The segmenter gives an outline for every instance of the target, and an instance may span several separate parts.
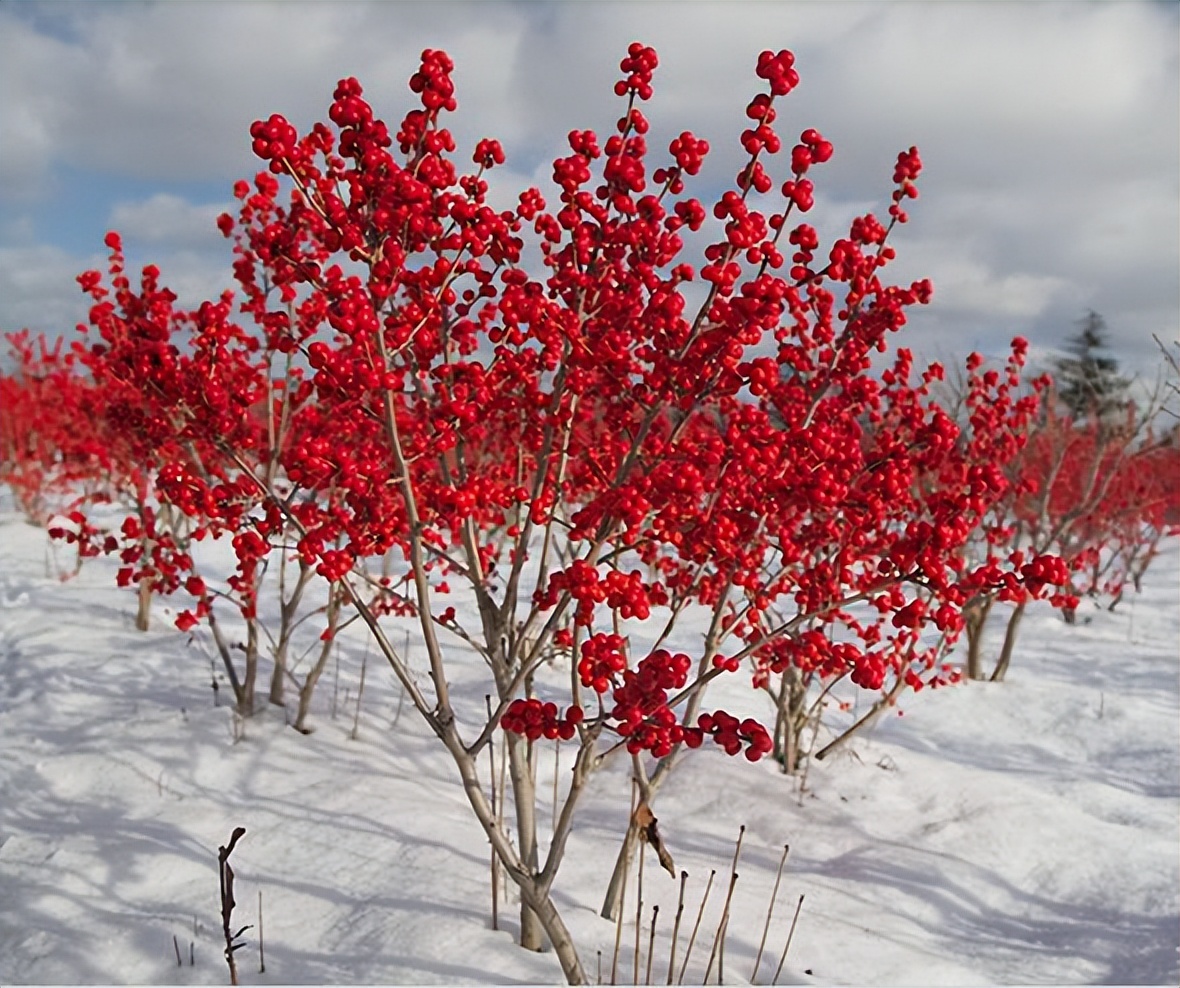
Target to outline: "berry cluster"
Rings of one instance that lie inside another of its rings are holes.
[[[800,83],[798,73],[793,67],[795,59],[793,53],[787,50],[780,50],[777,54],[765,49],[757,59],[756,75],[769,83],[771,94],[775,96],[785,96]]]
[[[863,655],[852,671],[850,677],[853,683],[866,690],[874,692],[881,690],[884,684],[888,667],[884,656],[879,653],[870,652]]]
[[[678,171],[691,176],[698,173],[710,149],[707,140],[697,138],[689,131],[684,131],[670,142],[669,152],[675,160]],[[673,194],[677,194],[683,189],[669,188]],[[656,181],[663,181],[658,171]]]
[[[731,757],[742,752],[749,761],[755,762],[773,750],[773,743],[766,729],[752,718],[741,720],[719,709],[711,714],[702,714],[698,719],[698,727],[705,734],[711,735],[716,743]]]
[[[917,147],[912,147],[907,151],[899,153],[893,177],[894,183],[898,186],[892,194],[889,214],[901,223],[907,222],[907,214],[900,208],[905,199],[918,198],[918,189],[914,183],[921,170],[922,164]]]
[[[652,604],[665,600],[661,587],[647,585],[637,569],[625,574],[618,569],[610,569],[602,575],[597,568],[584,560],[575,560],[567,569],[553,574],[545,591],[537,591],[536,600],[543,606],[552,607],[564,591],[576,604],[575,623],[586,628],[592,624],[595,605],[605,603],[621,617],[644,620],[649,617]]]
[[[582,708],[575,706],[568,709],[563,717],[558,715],[558,706],[551,702],[543,702],[536,698],[513,700],[501,717],[501,724],[506,731],[522,735],[532,741],[542,738],[569,740],[573,738],[578,724],[583,721],[584,715]]]
[[[409,88],[415,93],[420,94],[421,101],[425,109],[430,112],[444,111],[453,113],[457,107],[457,102],[454,97],[454,85],[451,77],[454,67],[453,61],[446,52],[439,50],[427,49],[422,52],[420,69],[410,77]]]
[[[618,676],[627,669],[626,642],[622,636],[600,632],[593,635],[582,644],[578,672],[583,686],[593,688],[599,695],[610,691]]]
[[[1056,586],[1067,586],[1070,581],[1070,571],[1066,562],[1058,556],[1050,555],[1038,555],[1019,569],[1027,588],[1034,594],[1047,585]]]
[[[504,163],[506,159],[502,146],[499,141],[488,139],[481,139],[477,144],[473,156],[473,161],[485,170]]]
[[[654,71],[658,65],[658,56],[654,49],[633,41],[628,48],[628,54],[620,63],[620,70],[628,75],[614,84],[614,91],[617,96],[633,95],[641,100],[649,100],[653,94],[652,81]]]
[[[661,649],[653,652],[638,663],[635,669],[623,672],[623,683],[613,691],[614,706],[609,714],[617,723],[615,730],[626,739],[629,752],[649,751],[656,757],[663,757],[671,752],[673,746],[686,738],[685,730],[678,722],[677,716],[668,705],[669,691],[684,687],[692,667],[692,659],[684,653],[673,654]]]
[[[800,141],[792,150],[792,170],[797,178],[805,174],[813,164],[820,164],[829,160],[833,152],[833,145],[824,139],[816,129],[807,129],[801,134]]]
[[[271,170],[277,174],[284,170],[282,159],[292,157],[297,140],[297,131],[282,115],[272,114],[267,121],[256,121],[251,125],[250,134],[253,139],[252,150],[256,156],[271,163]]]

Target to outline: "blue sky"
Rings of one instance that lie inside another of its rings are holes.
[[[812,220],[829,240],[858,212],[886,208],[895,153],[916,143],[923,154],[922,196],[897,239],[896,279],[931,277],[936,301],[908,327],[903,341],[925,357],[953,358],[976,348],[995,355],[1018,332],[1032,339],[1034,355],[1045,361],[1091,307],[1104,315],[1123,366],[1148,377],[1160,363],[1151,336],[1180,337],[1180,5],[1160,2],[1096,4],[631,3],[0,3],[0,328],[69,332],[86,310],[73,277],[103,262],[102,236],[112,227],[122,231],[133,263],[157,262],[184,303],[193,304],[230,286],[229,252],[213,221],[230,202],[231,183],[259,169],[249,150],[250,121],[281,111],[302,130],[325,115],[336,79],[355,74],[379,113],[394,124],[412,104],[406,82],[423,47],[444,48],[455,58],[459,108],[452,127],[463,151],[484,135],[501,139],[509,156],[497,186],[506,200],[531,183],[548,190],[551,163],[572,127],[609,131],[620,109],[610,90],[627,43],[642,39],[661,54],[650,106],[656,149],[685,128],[707,138],[714,149],[695,194],[714,196],[737,169],[744,105],[758,88],[752,69],[762,48],[794,50],[803,83],[782,107],[778,128],[787,146],[812,125],[835,144],[835,157],[814,174],[819,194]]]

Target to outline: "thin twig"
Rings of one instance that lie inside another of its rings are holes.
[[[398,700],[394,717],[391,724],[391,728],[396,728],[400,720],[406,695],[406,691],[400,680],[398,680],[398,689],[399,687]],[[407,670],[410,668],[409,663],[410,631],[407,629],[405,636],[405,643],[403,654]]]
[[[358,739],[359,733],[359,718],[360,714],[366,675],[368,649],[367,647],[362,657],[362,666],[354,714],[354,722],[350,737],[354,741]]]
[[[683,984],[683,980],[692,952],[714,878],[716,873],[715,869],[711,869],[705,892],[700,905],[683,961],[677,980],[677,984]]]
[[[339,667],[340,651],[337,643],[333,643],[335,660],[334,667],[334,681],[331,708],[331,719],[335,720],[337,716],[337,705],[339,689]]]
[[[784,844],[784,850],[778,868],[771,898],[769,902],[763,931],[750,980],[751,984],[755,983],[761,959],[765,946],[772,915],[784,868],[789,852],[789,844]]]
[[[633,984],[639,984],[638,978],[640,961],[641,924],[643,902],[643,877],[646,842],[641,842],[640,846],[637,879],[637,890],[635,940],[634,949],[633,978]]]
[[[553,817],[553,831],[556,832],[558,816],[558,810],[560,763],[560,755],[561,739],[559,736],[555,741],[555,764],[553,784],[553,799],[552,803]]]
[[[773,978],[771,984],[773,985],[777,984],[778,978],[784,965],[796,927],[800,912],[805,897],[801,893],[796,907],[785,945]]]
[[[733,892],[739,876],[737,872],[732,872],[730,881],[720,921],[715,936],[704,978],[701,984],[707,984],[713,967],[714,960],[718,959],[722,950],[729,917],[730,906]],[[722,982],[723,973],[722,966],[719,965],[718,985]]]
[[[739,829],[739,834],[735,844],[735,852],[731,867],[731,878],[720,921],[714,940],[703,983],[707,983],[715,959],[720,956],[719,971],[719,984],[722,978],[724,942],[729,916],[731,900],[738,875],[736,870],[740,855],[745,829],[744,823]]]
[[[500,761],[496,823],[499,828],[503,830],[506,797],[507,771],[509,760],[507,750],[507,732],[501,732]],[[500,876],[505,901],[507,901],[509,884],[506,871],[499,863],[496,870]]]
[[[739,829],[739,835],[736,842],[734,857],[731,866],[731,873],[736,873],[736,870],[740,855],[742,844],[744,837],[744,832],[746,828],[743,823]]]
[[[623,906],[625,902],[626,888],[626,876],[627,866],[625,861],[624,865],[623,888],[616,920],[616,927],[614,949],[612,959],[610,984],[617,985],[617,972],[618,958],[620,950],[624,911]]]
[[[644,984],[651,985],[651,980],[652,962],[654,955],[654,947],[659,909],[659,904],[653,906],[651,927],[649,937],[649,942]]]
[[[224,955],[229,969],[231,985],[238,985],[236,965],[233,954],[244,945],[237,941],[240,936],[249,926],[242,927],[235,932],[232,928],[232,913],[236,904],[233,892],[234,872],[229,863],[229,857],[239,840],[246,832],[245,828],[237,826],[232,833],[228,845],[219,847],[218,858],[223,931],[226,946]]]
[[[258,908],[259,958],[260,964],[259,973],[265,973],[264,944],[263,921],[262,890],[258,890]]]
[[[499,859],[494,847],[491,847],[491,930],[498,930],[498,907]],[[497,817],[497,785],[495,751],[495,744],[488,745],[491,767],[491,795],[490,806],[493,817]],[[488,717],[492,716],[490,695],[485,695],[485,701]]]
[[[679,929],[684,907],[685,886],[689,874],[685,871],[681,871],[677,910],[674,921],[667,975],[667,985],[672,985],[674,972],[676,951]]]

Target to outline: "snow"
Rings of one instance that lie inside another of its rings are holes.
[[[114,562],[90,559],[77,577],[63,582],[44,533],[7,514],[0,516],[0,983],[224,984],[216,853],[237,825],[247,829],[231,860],[237,876],[236,925],[255,924],[262,892],[266,973],[259,973],[256,925],[237,956],[242,983],[556,983],[562,978],[553,954],[525,952],[513,944],[515,901],[500,904],[500,931],[490,929],[489,847],[471,815],[452,764],[371,653],[356,739],[351,737],[363,647],[358,633],[320,683],[310,737],[291,731],[277,707],[242,725],[214,696],[207,648],[170,628],[166,603],[157,602],[152,632],[133,630],[134,594],[114,587]],[[1111,613],[1087,603],[1073,628],[1047,609],[1028,611],[1009,679],[905,695],[895,715],[808,772],[805,791],[770,762],[752,765],[708,748],[689,754],[660,793],[654,809],[677,868],[690,873],[678,958],[682,957],[710,869],[718,871],[686,979],[701,980],[720,915],[739,826],[745,827],[725,954],[726,981],[749,980],[784,842],[792,845],[757,982],[770,982],[799,896],[806,896],[780,984],[1175,984],[1180,982],[1180,541],[1172,540],[1148,574],[1144,590]],[[597,914],[629,810],[628,765],[616,758],[592,778],[554,894],[592,980],[609,973],[616,926]],[[644,875],[644,954],[652,904],[661,906],[653,980],[663,984],[678,886],[649,856]],[[707,705],[760,709],[742,674],[716,683]],[[552,816],[553,745],[542,753],[538,778],[543,854]],[[633,877],[622,935],[619,980],[631,980],[635,931]],[[483,703],[475,661],[452,684],[471,711]],[[989,646],[996,652],[1002,623],[993,621]],[[701,629],[689,628],[677,644],[687,648]]]

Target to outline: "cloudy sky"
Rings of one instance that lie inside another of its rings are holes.
[[[1116,354],[1126,368],[1150,377],[1160,361],[1151,336],[1180,336],[1180,99],[1180,6],[1172,2],[1014,4],[544,2],[412,3],[16,3],[0,0],[0,328],[69,332],[86,310],[73,277],[103,263],[102,237],[109,228],[122,231],[133,263],[160,263],[166,280],[189,305],[230,286],[228,245],[213,227],[216,215],[230,205],[232,182],[259,169],[248,148],[251,121],[281,111],[302,131],[325,116],[337,78],[356,75],[379,114],[395,124],[412,104],[406,84],[423,47],[444,48],[456,61],[459,110],[452,127],[463,150],[483,135],[501,139],[509,157],[496,186],[506,198],[533,183],[548,191],[552,161],[572,127],[609,131],[621,106],[610,91],[627,43],[640,39],[660,52],[655,98],[648,106],[657,150],[684,128],[709,139],[714,151],[695,194],[714,197],[737,170],[744,105],[759,87],[752,71],[760,49],[792,49],[803,82],[781,108],[778,128],[788,147],[802,129],[815,126],[835,145],[835,157],[815,172],[818,201],[811,220],[830,241],[856,213],[886,208],[895,154],[916,143],[925,162],[920,198],[897,239],[896,279],[932,278],[936,300],[907,328],[905,341],[925,357],[953,358],[975,348],[995,355],[1017,333],[1030,337],[1038,357],[1047,360],[1089,308],[1106,317]]]

